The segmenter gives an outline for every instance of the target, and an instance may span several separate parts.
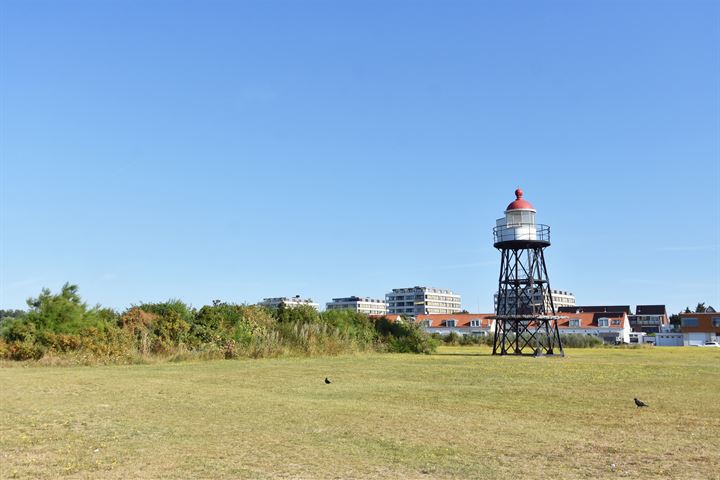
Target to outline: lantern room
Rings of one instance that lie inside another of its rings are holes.
[[[523,191],[519,188],[515,191],[516,199],[510,203],[505,211],[505,217],[497,219],[494,231],[494,241],[496,247],[502,246],[511,246],[515,244],[522,246],[529,242],[540,242],[546,245],[550,245],[549,238],[549,227],[542,225],[537,225],[535,219],[536,211],[530,203],[523,198]]]

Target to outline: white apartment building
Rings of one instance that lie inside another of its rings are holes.
[[[386,294],[386,299],[388,307],[388,313],[413,316],[424,314],[449,314],[461,311],[461,296],[452,292],[451,290],[416,286],[414,287],[393,289],[390,293]]]
[[[576,301],[575,296],[571,293],[566,291],[553,289],[549,295],[546,290],[544,299],[541,293],[536,291],[532,296],[533,302],[536,305],[541,305],[545,301],[546,308],[549,313],[550,302],[548,297],[551,296],[556,312],[558,311],[560,307],[576,307]],[[508,299],[508,305],[515,305],[515,298],[511,295]],[[494,293],[494,300],[495,310],[497,311],[498,294]]]
[[[291,308],[303,305],[305,306],[309,306],[317,310],[319,309],[319,304],[313,302],[311,298],[304,299],[297,295],[293,297],[277,297],[265,298],[257,304],[259,305],[271,308],[278,308],[282,303],[286,307]]]
[[[552,300],[556,310],[561,307],[572,307],[576,305],[576,300],[574,295],[570,292],[559,290],[553,289],[551,293]],[[536,298],[539,299],[539,294],[536,294]]]
[[[385,300],[366,297],[350,296],[352,297],[337,298],[333,298],[331,302],[326,303],[326,310],[334,310],[347,309],[370,315],[385,315],[388,311],[388,306]]]

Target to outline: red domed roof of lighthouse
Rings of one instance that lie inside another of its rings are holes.
[[[506,210],[527,209],[534,210],[534,207],[527,201],[522,198],[524,192],[519,188],[515,190],[516,200],[509,204]]]

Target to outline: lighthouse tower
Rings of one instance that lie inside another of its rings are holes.
[[[502,355],[512,354],[519,355],[564,355],[557,326],[557,318],[553,302],[544,255],[544,249],[550,246],[550,226],[535,223],[536,211],[530,203],[523,198],[523,191],[518,188],[515,192],[516,199],[507,206],[504,217],[497,220],[494,230],[494,245],[501,253],[501,262],[496,307],[496,327],[493,346],[493,354]]]

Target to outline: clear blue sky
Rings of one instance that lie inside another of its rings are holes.
[[[552,287],[572,291],[580,304],[666,303],[672,312],[702,300],[720,308],[720,3],[713,1],[552,2],[292,1],[53,1],[0,2],[1,308],[20,308],[45,285],[56,291],[66,280],[77,284],[88,303],[124,308],[133,303],[180,298],[198,307],[215,299],[253,303],[266,296],[304,295],[323,303],[336,296],[361,295],[380,297],[394,287],[428,285],[456,290],[469,311],[491,311],[500,255],[492,246],[492,227],[520,185],[538,211],[538,221],[551,225],[553,244],[546,253]]]

